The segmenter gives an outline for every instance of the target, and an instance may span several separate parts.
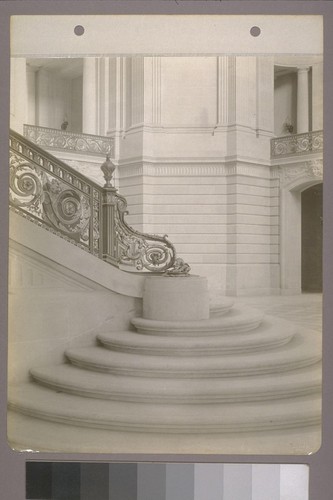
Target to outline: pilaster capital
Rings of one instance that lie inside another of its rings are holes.
[[[298,66],[297,68],[297,72],[298,74],[303,73],[308,73],[310,69],[310,67],[308,66]]]

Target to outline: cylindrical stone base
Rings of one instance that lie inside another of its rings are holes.
[[[209,318],[209,298],[207,278],[198,276],[181,276],[177,277],[157,276],[152,276],[145,279],[143,299],[143,318],[148,319],[166,321],[180,321],[203,320]]]

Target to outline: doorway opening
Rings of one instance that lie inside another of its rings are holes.
[[[302,255],[301,260],[302,264],[301,277],[301,282],[302,292],[309,293],[318,293],[322,292],[322,257],[323,235],[323,186],[322,183],[310,187],[301,193],[301,208],[302,248]]]

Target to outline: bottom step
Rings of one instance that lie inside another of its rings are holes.
[[[245,432],[288,429],[320,424],[321,415],[321,397],[314,395],[276,400],[269,402],[253,402],[197,405],[191,404],[182,405],[133,403],[91,399],[53,391],[32,383],[21,385],[12,389],[9,398],[9,408],[23,414],[41,419],[78,426],[133,432],[184,434],[193,433],[214,433]]]
[[[16,413],[8,412],[8,443],[14,449],[20,451],[57,452],[67,453],[144,454],[141,459],[137,454],[135,461],[147,460],[147,454],[169,454],[167,461],[178,461],[177,456],[172,458],[171,454],[219,454],[270,455],[307,455],[315,453],[320,448],[321,440],[320,426],[310,426],[305,428],[279,431],[265,431],[254,433],[232,433],[221,435],[211,434],[181,435],[138,433],[128,433],[66,425],[37,419]]]

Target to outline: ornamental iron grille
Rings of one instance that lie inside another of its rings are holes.
[[[112,264],[127,270],[160,272],[164,272],[173,267],[176,259],[175,248],[166,235],[162,236],[142,233],[135,230],[126,223],[125,217],[128,212],[126,199],[117,193],[111,182],[112,173],[105,173],[106,185],[102,187],[87,178],[16,132],[10,131],[10,191],[9,198],[11,210],[42,227],[78,246],[84,250]],[[108,155],[106,165],[111,161]]]
[[[111,154],[113,148],[112,139],[109,137],[86,134],[74,133],[64,130],[28,125],[24,125],[23,134],[27,139],[45,149],[64,150],[80,153],[87,153],[93,155],[102,155]]]
[[[306,133],[284,136],[271,139],[271,158],[279,158],[312,153],[318,153],[323,151],[323,131],[315,131]]]

